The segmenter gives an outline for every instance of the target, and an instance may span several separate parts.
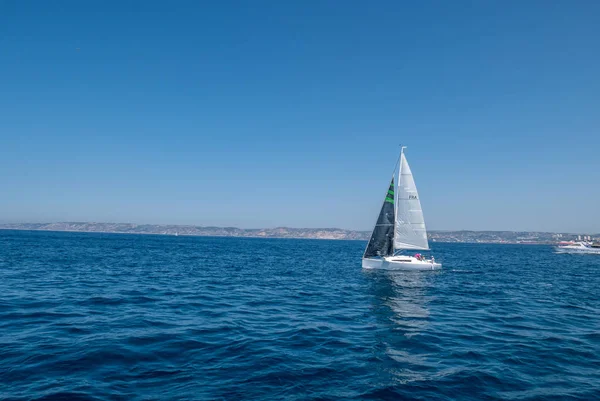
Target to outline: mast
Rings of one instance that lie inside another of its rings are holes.
[[[398,215],[398,208],[400,199],[399,196],[399,192],[401,181],[401,173],[402,167],[401,160],[404,154],[404,149],[408,147],[400,145],[401,150],[394,170],[394,174],[396,174],[397,178],[395,194],[394,213],[396,219]],[[396,249],[396,237],[397,233],[396,222],[394,225],[394,241],[393,254],[402,249]]]
[[[396,177],[396,182],[394,188],[394,194],[393,198],[394,202],[394,224],[392,238],[392,248],[391,255],[395,255],[396,251],[395,246],[396,226],[395,221],[397,215],[398,209],[397,211],[398,203],[398,191],[400,179],[400,173],[401,159],[403,152],[404,147],[400,144],[401,151],[394,168],[392,178],[393,182]]]

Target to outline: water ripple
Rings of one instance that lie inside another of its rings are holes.
[[[446,268],[440,272],[410,273],[371,272],[359,269],[363,242],[210,238],[0,231],[0,399],[15,400],[219,400],[242,399],[329,400],[333,399],[434,400],[600,400],[600,258],[554,254],[549,247],[533,246],[434,244],[436,257],[443,260]]]

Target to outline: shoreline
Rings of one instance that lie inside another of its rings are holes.
[[[61,229],[29,228],[7,227],[0,227],[0,231],[21,231],[40,232],[63,233],[100,234],[140,235],[168,236],[169,237],[203,237],[226,238],[270,239],[328,240],[335,241],[360,241],[364,242],[368,239],[354,238],[341,238],[310,236],[300,236],[252,235],[230,235],[208,234],[184,234],[162,233],[140,232],[109,231],[101,230],[77,230]],[[458,244],[477,244],[488,245],[492,244],[499,245],[539,245],[556,246],[555,242],[498,242],[481,240],[477,241],[452,241],[436,240],[430,239],[429,243]]]

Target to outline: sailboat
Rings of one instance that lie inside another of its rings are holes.
[[[361,266],[366,269],[411,270],[435,270],[441,268],[441,264],[436,262],[434,258],[427,259],[419,254],[412,256],[401,254],[403,250],[429,250],[427,235],[423,214],[417,190],[413,176],[404,153],[405,147],[401,147],[400,159],[388,189],[376,223],[364,253]],[[394,182],[397,175],[397,188]]]

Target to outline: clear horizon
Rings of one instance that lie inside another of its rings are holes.
[[[481,3],[430,1],[413,5],[387,1],[372,6],[357,2],[287,3],[222,2],[218,4],[108,1],[99,3],[68,1],[44,3],[28,1],[0,2],[0,76],[4,77],[0,108],[5,112],[0,120],[0,188],[0,223],[85,221],[240,227],[334,227],[364,231],[372,229],[402,142],[417,182],[428,230],[521,231],[600,233],[600,135],[599,23],[600,2]]]
[[[261,227],[218,226],[213,225],[191,224],[149,223],[121,222],[109,221],[77,221],[27,222],[16,222],[0,221],[0,225],[9,224],[96,224],[121,224],[144,225],[194,227],[236,228],[246,230],[274,229],[278,228],[301,229],[316,230],[320,229],[327,230],[341,230],[367,232],[371,232],[372,228],[366,229],[352,229],[341,227],[309,227],[289,226],[283,225],[279,226]],[[436,232],[458,232],[462,231],[485,232],[514,232],[533,233],[540,232],[561,234],[588,235],[600,235],[600,232],[578,232],[556,231],[522,230],[494,230],[452,229],[438,229],[432,228],[427,231]]]

